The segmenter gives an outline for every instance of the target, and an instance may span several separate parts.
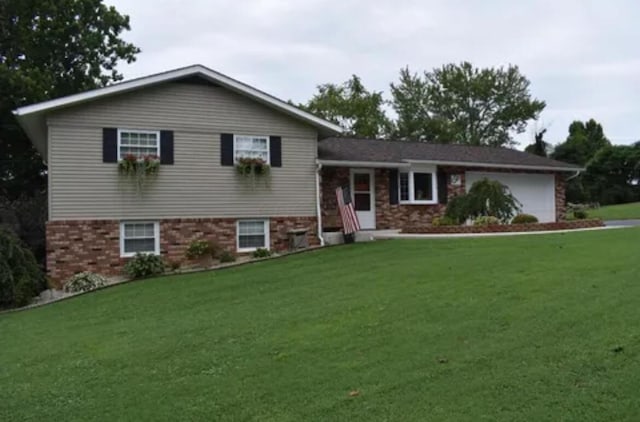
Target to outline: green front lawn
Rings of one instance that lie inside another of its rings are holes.
[[[120,286],[30,311],[0,315],[0,421],[131,421],[224,420],[295,421],[591,421],[636,420],[640,412],[640,333],[639,228],[565,234],[442,240],[388,241],[337,247],[217,272],[168,277]]]
[[[589,210],[588,213],[589,217],[596,218],[600,218],[604,220],[613,220],[636,219],[640,219],[640,201],[635,203],[632,203],[615,205],[603,206],[597,209]]]

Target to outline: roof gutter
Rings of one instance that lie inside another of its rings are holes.
[[[528,170],[560,171],[567,172],[580,172],[584,170],[583,168],[569,167],[541,166],[522,165],[514,164],[494,164],[478,162],[463,162],[449,161],[427,160],[411,160],[407,159],[406,162],[412,164],[450,165],[453,166],[472,167],[495,168],[504,168]]]
[[[351,167],[374,168],[389,168],[410,167],[410,164],[407,162],[386,162],[364,161],[353,161],[331,160],[319,160],[321,159],[315,161],[320,165],[331,167]]]

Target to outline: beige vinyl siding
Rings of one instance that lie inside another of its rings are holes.
[[[83,219],[134,219],[196,217],[244,217],[315,216],[315,161],[317,153],[317,130],[285,115],[222,88],[198,84],[170,83],[62,111],[48,118],[50,153],[49,157],[51,202],[50,220]],[[104,127],[174,131],[174,165],[161,165],[159,175],[138,194],[133,183],[118,174],[117,163],[102,163],[102,131]],[[282,136],[282,167],[274,168],[266,179],[251,180],[237,175],[234,166],[220,166],[220,133]]]

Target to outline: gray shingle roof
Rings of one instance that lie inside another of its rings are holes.
[[[566,170],[580,170],[578,166],[512,149],[495,147],[462,145],[454,144],[436,144],[420,142],[397,141],[354,138],[344,138],[330,137],[319,142],[318,156],[320,160],[331,161],[348,161],[397,163],[409,160],[434,161],[435,162],[469,164],[484,164],[494,166],[501,166],[554,168]]]

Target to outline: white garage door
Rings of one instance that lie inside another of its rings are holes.
[[[472,184],[476,181],[486,178],[496,180],[509,187],[512,193],[522,204],[522,212],[536,216],[540,222],[554,222],[556,218],[555,215],[555,188],[554,175],[550,174],[505,173],[477,172],[466,172],[466,189],[469,190]]]

